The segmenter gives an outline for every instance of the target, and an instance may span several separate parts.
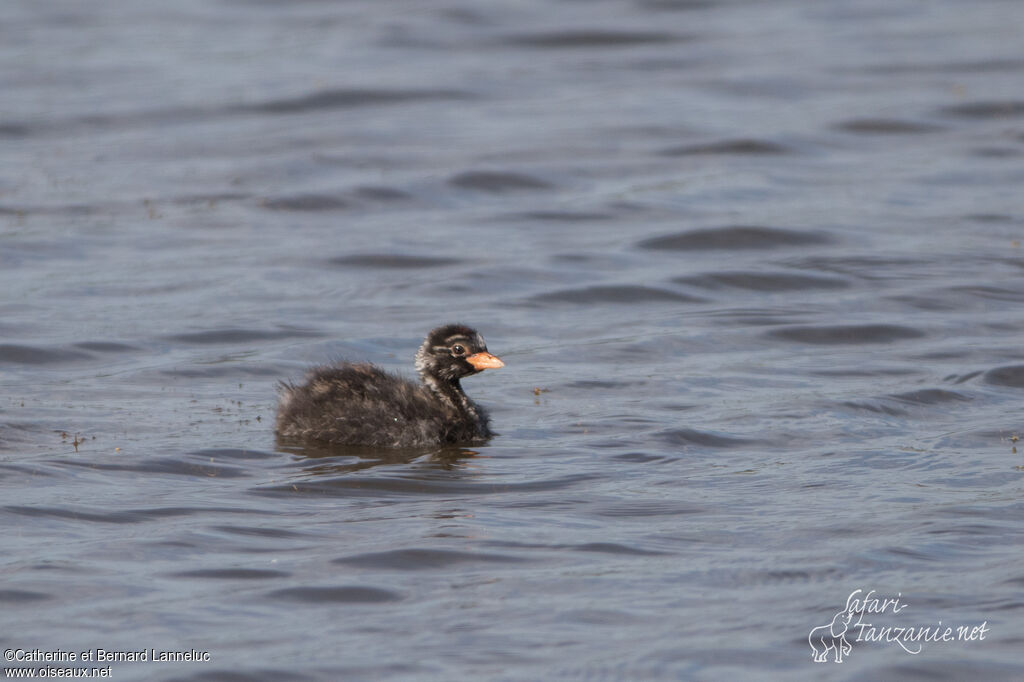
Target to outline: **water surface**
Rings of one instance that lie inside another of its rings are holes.
[[[1021,679],[1024,458],[1015,450],[1024,388],[1024,201],[1023,6],[1010,2],[742,2],[294,3],[198,2],[7,2],[0,40],[0,514],[5,532],[0,589],[0,648],[209,650],[209,663],[113,664],[113,679]],[[465,382],[501,434],[486,446],[421,451],[322,450],[274,440],[275,383],[331,358],[367,359],[406,374],[427,329],[454,320],[474,324],[508,365]],[[931,644],[915,657],[892,644],[857,642],[842,665],[813,663],[807,633],[830,620],[856,588],[903,597],[907,625],[988,623],[985,641]]]

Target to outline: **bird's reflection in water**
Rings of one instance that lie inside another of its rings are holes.
[[[277,437],[277,450],[296,456],[296,461],[308,476],[334,475],[358,472],[380,466],[406,465],[417,461],[434,469],[451,471],[465,466],[480,454],[478,450],[455,446],[407,448],[379,448],[364,446],[330,446],[311,444],[301,440]]]

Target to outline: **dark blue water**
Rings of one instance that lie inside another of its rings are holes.
[[[0,29],[0,650],[209,651],[208,662],[109,663],[115,680],[558,679],[1020,679],[1024,674],[1024,456],[1015,450],[1024,402],[1024,5],[1013,2],[406,2],[23,2],[4,3]],[[329,359],[368,360],[411,375],[413,354],[428,328],[453,320],[475,325],[507,366],[465,382],[501,434],[485,446],[421,451],[318,450],[275,441],[275,384]],[[854,641],[843,663],[814,663],[808,633],[833,619],[855,589],[901,598],[907,609],[874,616],[890,626],[988,625],[984,640],[928,643],[914,656],[893,642]]]

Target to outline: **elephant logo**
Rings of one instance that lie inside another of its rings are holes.
[[[811,630],[808,637],[808,641],[813,652],[813,660],[819,663],[826,662],[829,651],[834,651],[834,662],[842,663],[844,655],[848,655],[852,651],[852,646],[846,638],[846,633],[853,616],[853,612],[847,608],[837,613],[830,624],[817,627]]]

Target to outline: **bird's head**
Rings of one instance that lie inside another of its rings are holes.
[[[475,330],[462,324],[451,324],[433,329],[428,335],[416,355],[415,367],[421,376],[433,378],[450,383],[485,370],[501,368],[505,365],[499,358],[489,353],[484,338]]]

